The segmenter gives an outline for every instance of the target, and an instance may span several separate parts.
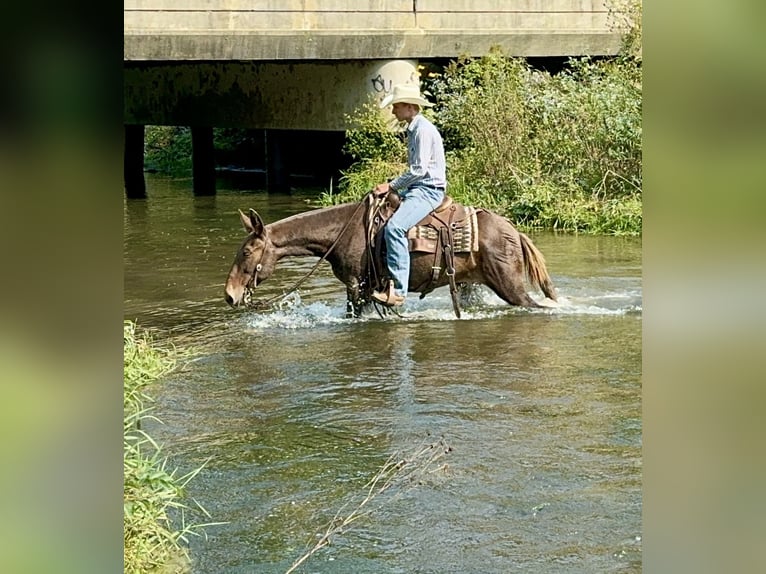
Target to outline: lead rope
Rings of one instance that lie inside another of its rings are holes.
[[[358,213],[360,208],[365,205],[366,197],[360,201],[356,209],[327,251],[305,275],[294,284],[292,288],[280,295],[274,296],[264,301],[252,303],[251,306],[258,308],[267,306],[280,299],[284,299],[297,290],[299,286],[313,274],[319,266],[329,255],[337,245],[339,241],[350,225]],[[254,288],[257,274],[261,267],[260,262],[256,267],[256,269],[251,280]]]

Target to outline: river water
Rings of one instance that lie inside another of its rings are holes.
[[[187,493],[211,514],[188,511],[188,520],[226,523],[205,528],[206,536],[190,536],[193,573],[284,573],[316,543],[334,518],[359,517],[330,537],[331,543],[306,559],[297,572],[372,573],[641,572],[641,358],[642,304],[640,239],[529,233],[544,255],[561,300],[558,308],[539,310],[513,309],[482,287],[474,295],[474,303],[456,320],[446,288],[408,302],[405,317],[345,319],[345,290],[325,264],[277,308],[263,312],[231,310],[223,302],[223,283],[243,235],[236,209],[255,208],[267,223],[310,208],[307,201],[317,190],[279,195],[225,188],[209,199],[191,197],[191,180],[147,176],[148,200],[126,200],[124,230],[125,317],[194,355],[151,389],[157,421],[147,427],[180,475],[204,466],[187,486]],[[258,299],[285,292],[315,264],[315,258],[283,259],[273,276],[255,292]],[[404,463],[390,474],[388,487],[359,508],[370,482],[391,457]],[[418,455],[422,447],[436,454],[432,462]]]

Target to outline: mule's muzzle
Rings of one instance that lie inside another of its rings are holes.
[[[234,308],[251,305],[252,296],[253,290],[246,286],[240,294],[236,290],[226,287],[224,294],[224,299],[228,305]]]
[[[228,305],[234,308],[238,307],[242,305],[244,301],[244,294],[237,293],[237,290],[231,290],[227,288],[224,294],[224,299]]]

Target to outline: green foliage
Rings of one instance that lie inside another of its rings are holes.
[[[244,146],[249,146],[253,144],[255,136],[251,130],[240,128],[214,128],[214,147],[216,151],[228,152],[235,151]]]
[[[124,329],[124,572],[134,574],[153,572],[184,572],[188,570],[188,556],[185,546],[186,536],[202,526],[182,525],[181,530],[173,529],[168,512],[173,508],[183,512],[187,507],[179,501],[184,495],[184,487],[201,469],[179,477],[166,469],[166,460],[161,457],[161,449],[141,428],[141,422],[150,416],[147,405],[151,400],[144,388],[174,368],[177,352],[158,347],[147,334],[137,335],[135,324],[125,321]]]
[[[527,101],[527,112],[536,120],[530,124],[530,146],[534,146],[538,170],[532,174],[536,181],[556,181],[562,186],[600,193],[605,197],[628,196],[640,192],[642,176],[642,121],[640,71],[634,64],[621,60],[597,62],[587,59],[571,60],[569,69],[555,76],[539,75],[542,79],[531,92]],[[521,148],[520,153],[528,158],[534,150]]]
[[[402,131],[402,126],[398,125],[394,117],[387,118],[385,111],[381,110],[374,101],[370,100],[345,118],[351,128],[347,131],[343,151],[355,161],[349,169],[343,172],[339,184],[339,189],[322,193],[319,199],[320,204],[327,205],[358,201],[377,184],[393,178],[406,169],[407,150]]]
[[[145,126],[145,153],[144,158],[146,167],[164,173],[175,175],[188,175],[192,169],[192,144],[191,129],[187,127],[161,126]],[[213,133],[217,163],[247,163],[264,144],[254,131],[240,128],[214,128]]]
[[[623,34],[623,41],[621,53],[624,57],[632,59],[638,62],[642,62],[642,0],[607,0],[607,4],[609,11],[609,19],[611,28]]]
[[[191,130],[187,127],[161,126],[145,126],[145,164],[147,168],[170,174],[179,174],[190,173],[192,168],[192,147]]]
[[[480,58],[461,58],[450,63],[442,73],[430,74],[424,87],[434,96],[437,105],[427,112],[444,137],[447,154],[449,194],[461,203],[485,207],[509,216],[521,226],[584,232],[637,235],[641,233],[642,141],[642,100],[641,69],[635,59],[623,57],[604,60],[572,59],[566,69],[555,75],[532,69],[523,59],[506,57],[499,48]],[[397,134],[389,131],[378,110],[366,106],[351,119],[355,127],[348,133],[356,163],[343,176],[340,193],[322,195],[322,204],[358,199],[374,185],[404,171],[405,150]]]
[[[458,165],[463,179],[485,190],[511,190],[522,182],[534,165],[534,154],[519,155],[521,149],[532,151],[529,140],[529,130],[532,119],[524,103],[525,96],[524,89],[528,82],[529,71],[524,60],[505,58],[499,50],[494,50],[481,59],[460,59],[449,64],[443,73],[432,77],[429,88],[439,104],[435,110],[435,122],[442,132],[445,140],[445,146],[453,152],[453,161],[448,176]]]
[[[430,86],[441,104],[437,110],[437,122],[445,134],[445,143],[455,151],[465,179],[479,186],[504,189],[513,196],[529,186],[553,184],[557,187],[591,190],[598,188],[607,195],[628,195],[640,188],[641,174],[641,108],[640,71],[633,65],[619,60],[598,62],[587,59],[571,60],[568,68],[555,76],[531,69],[524,60],[505,57],[500,50],[493,50],[484,58],[455,61]]]
[[[346,140],[342,151],[347,154],[355,161],[369,161],[376,165],[380,163],[406,162],[406,147],[401,131],[401,126],[397,126],[396,120],[392,115],[388,121],[384,113],[371,99],[344,119],[352,126],[346,133]]]
[[[596,196],[576,191],[569,193],[563,193],[547,184],[537,187],[529,187],[515,197],[506,207],[506,214],[522,228],[539,228],[570,232],[582,232],[594,234],[623,235],[639,235],[642,227],[642,203],[639,195],[626,198],[615,198],[604,200]]]
[[[331,189],[321,194],[317,202],[322,205],[332,205],[358,201],[371,191],[375,185],[393,178],[407,168],[405,162],[391,162],[378,159],[379,160],[363,160],[354,164],[342,174],[338,191]]]

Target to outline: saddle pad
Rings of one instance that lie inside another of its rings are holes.
[[[452,233],[453,241],[453,253],[478,251],[478,233],[477,210],[472,207],[464,207],[465,215],[459,220],[454,221]],[[410,251],[436,253],[439,237],[439,230],[432,224],[422,225],[418,224],[409,230],[407,236],[409,241]]]

